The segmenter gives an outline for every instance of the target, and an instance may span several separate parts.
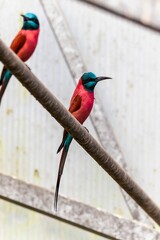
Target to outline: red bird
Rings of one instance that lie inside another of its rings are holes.
[[[23,17],[23,24],[22,28],[16,36],[12,42],[10,48],[18,55],[21,60],[25,62],[26,61],[30,58],[34,51],[36,47],[38,41],[39,31],[40,31],[38,18],[37,17],[35,14],[31,13],[28,13],[24,15],[20,15]],[[12,75],[10,71],[4,66],[1,74],[0,83],[1,87],[0,92],[0,102],[1,102],[3,95],[7,86]]]
[[[90,72],[86,72],[88,73],[84,73],[80,79],[71,99],[69,110],[76,119],[82,124],[86,120],[90,113],[92,109],[94,101],[94,89],[97,83],[102,80],[109,79],[111,78],[107,77],[96,77],[94,73]],[[54,202],[54,208],[56,212],[57,210],[57,205],[59,188],[61,177],[63,170],[68,150],[72,140],[72,136],[65,130],[64,130],[62,142],[59,147],[57,153],[58,153],[63,149],[60,161],[57,180],[56,187]]]

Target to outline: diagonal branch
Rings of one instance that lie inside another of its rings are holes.
[[[3,63],[18,79],[39,102],[77,141],[90,155],[120,186],[136,201],[138,205],[142,207],[155,222],[160,225],[160,209],[135,181],[122,169],[120,165],[116,163],[98,143],[70,113],[66,109],[59,101],[38,79],[25,65],[0,39],[0,59]]]
[[[47,18],[51,28],[56,38],[61,50],[67,65],[70,71],[73,78],[74,83],[76,84],[75,78],[77,80],[81,74],[87,71],[87,69],[81,57],[73,37],[66,22],[62,12],[57,1],[58,0],[48,0],[46,5],[46,0],[40,0],[40,2]],[[125,159],[117,142],[113,132],[106,115],[104,113],[101,102],[96,95],[96,100],[90,117],[92,124],[103,147],[107,149],[110,155],[128,172],[127,163]],[[133,218],[151,225],[153,224],[148,217],[130,197],[120,188],[121,192],[123,196],[127,206]]]

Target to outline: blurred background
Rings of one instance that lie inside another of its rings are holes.
[[[96,125],[100,128],[106,137],[108,146],[107,150],[122,166],[126,166],[130,175],[160,207],[160,159],[160,71],[159,63],[160,53],[160,1],[147,0],[130,2],[123,0],[95,0],[89,1],[67,0],[51,1],[58,3],[64,21],[69,30],[73,40],[79,50],[80,56],[88,71],[92,71],[98,76],[105,75],[114,78],[110,81],[106,81],[98,85],[95,91],[95,101],[102,111],[102,116],[106,122],[106,130],[99,120],[95,125],[89,118],[84,124],[95,138],[102,144]],[[55,154],[61,141],[63,129],[13,76],[3,99],[0,111],[1,124],[0,131],[0,173],[12,176],[29,183],[54,191],[60,155]],[[36,13],[40,21],[40,33],[38,45],[34,54],[27,63],[33,72],[67,108],[75,87],[72,75],[62,53],[56,36],[51,28],[41,3],[48,5],[48,1],[40,1],[0,0],[0,37],[9,47],[13,38],[21,27],[22,21],[20,14],[28,12]],[[129,220],[133,219],[143,222],[132,215],[130,208],[119,187],[75,141],[72,142],[61,182],[60,194],[64,196]],[[45,239],[68,240],[77,239],[103,239],[103,237],[82,230],[7,202],[0,199],[0,239],[8,240]],[[76,81],[83,73],[79,71],[76,76]],[[143,239],[156,239],[151,237]],[[111,135],[106,135],[109,130]],[[58,33],[64,35],[63,31]],[[115,156],[113,149],[117,152]]]

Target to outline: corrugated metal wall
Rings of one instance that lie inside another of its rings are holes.
[[[95,94],[101,98],[104,111],[108,117],[118,142],[127,161],[129,170],[134,178],[159,205],[159,186],[160,152],[159,148],[160,136],[159,124],[160,120],[160,80],[160,71],[158,63],[160,52],[159,35],[153,32],[109,14],[73,0],[59,0],[62,9],[88,69],[99,75],[105,75],[113,77],[112,81],[105,82],[98,85]],[[2,173],[8,174],[49,189],[54,189],[55,185],[59,160],[59,156],[55,154],[62,137],[62,128],[35,100],[19,82],[13,77],[6,92],[0,111],[1,124],[0,133],[0,168]],[[24,1],[16,0],[12,3],[8,0],[0,0],[0,37],[9,45],[20,27],[20,14],[28,11],[36,13],[40,19],[41,29],[38,47],[28,64],[32,70],[44,83],[63,103],[67,108],[74,88],[71,76],[55,39],[51,31],[38,0],[32,1]],[[131,218],[117,185],[84,151],[77,143],[73,142],[70,150],[61,185],[60,193],[66,196],[127,218]],[[0,232],[0,239],[75,239],[75,233],[78,239],[94,239],[94,235],[82,231],[23,209],[0,201],[0,206],[2,214]],[[85,125],[96,139],[97,137],[89,119]],[[42,230],[41,225],[46,225]]]
[[[159,41],[160,35],[144,28],[121,19],[111,14],[101,11],[95,9],[79,2],[61,0],[61,6],[68,21],[71,28],[72,32],[76,39],[82,55],[87,64],[88,68],[99,74],[103,73],[113,77],[112,81],[99,85],[96,90],[102,100],[104,110],[109,119],[115,134],[128,163],[130,170],[134,177],[154,199],[158,204],[159,198],[159,188],[158,184],[159,178],[159,162],[160,150],[159,146],[160,138],[159,126],[160,114],[159,94],[160,90],[160,70],[158,65],[160,50]],[[68,3],[73,4],[71,9]]]
[[[8,239],[17,240],[27,240],[31,239],[38,240],[54,240],[61,239],[59,240],[68,239],[72,239],[83,240],[87,239],[92,240],[100,240],[107,239],[100,236],[94,234],[69,225],[47,217],[25,209],[23,208],[0,201],[1,220],[0,221],[1,224],[0,229],[0,238],[4,240],[10,240]]]

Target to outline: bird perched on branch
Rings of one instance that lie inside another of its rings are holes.
[[[84,73],[80,79],[71,99],[69,110],[69,111],[82,125],[85,120],[86,120],[90,113],[92,109],[94,101],[94,89],[97,83],[100,81],[107,79],[112,79],[109,77],[96,77],[95,73],[90,72],[86,72],[88,73]],[[65,129],[63,133],[63,138],[61,143],[57,151],[58,154],[62,149],[62,155],[61,155],[59,167],[57,180],[55,193],[54,202],[54,207],[55,211],[57,211],[57,207],[58,195],[61,177],[62,175],[64,166],[68,151],[70,145],[72,140],[72,137]]]
[[[39,25],[40,27],[39,21],[36,15],[32,13],[26,13],[24,16],[23,14],[21,15],[23,18],[23,24],[22,28],[18,33],[12,42],[10,48],[18,55],[21,60],[25,62],[26,61],[30,58],[34,51],[37,45],[40,28]],[[10,79],[12,75],[12,73],[4,66],[1,74],[0,83],[1,87],[0,92],[0,104],[2,99],[2,98]]]

